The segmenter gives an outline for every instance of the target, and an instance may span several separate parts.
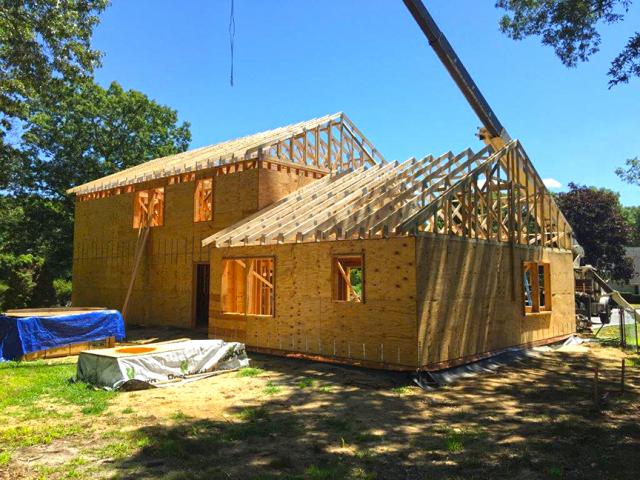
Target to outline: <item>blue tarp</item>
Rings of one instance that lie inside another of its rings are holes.
[[[26,354],[55,347],[78,343],[103,340],[114,335],[118,341],[125,337],[124,321],[120,313],[116,310],[101,310],[92,312],[53,316],[15,317],[0,315],[0,360],[14,360]]]

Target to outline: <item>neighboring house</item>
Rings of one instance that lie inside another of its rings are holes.
[[[246,342],[248,349],[278,354],[294,354],[373,367],[405,370],[434,369],[466,362],[512,346],[542,344],[563,338],[575,331],[571,229],[517,140],[495,153],[491,148],[388,163],[343,113],[337,114],[148,162],[70,190],[77,194],[74,253],[73,304],[125,308],[128,323],[208,328],[210,337]]]
[[[627,293],[640,294],[640,247],[625,247],[626,252],[626,256],[632,259],[634,269],[632,277],[630,278],[628,282],[610,282],[612,287],[621,292]]]

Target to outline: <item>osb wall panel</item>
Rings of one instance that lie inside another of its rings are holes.
[[[258,200],[259,208],[263,208],[269,205],[300,188],[316,180],[311,176],[306,176],[303,174],[297,174],[294,170],[287,172],[286,169],[279,170],[267,169],[259,169],[259,198]]]
[[[195,182],[165,185],[165,206],[164,225],[151,229],[143,257],[137,275],[127,317],[128,323],[190,327],[192,323],[193,262],[208,262],[208,252],[200,246],[202,239],[256,211],[258,195],[258,170],[248,170],[239,173],[215,177],[214,190],[214,218],[212,222],[193,223],[193,203]],[[133,202],[134,193],[76,203],[74,245],[73,290],[72,304],[79,306],[104,306],[118,309],[122,307],[132,272],[138,231],[132,228]]]
[[[211,249],[211,285],[209,337],[245,342],[249,346],[364,361],[382,366],[391,365],[415,368],[417,359],[417,343],[415,267],[415,238],[400,238],[311,243],[287,245],[273,245]],[[275,317],[268,317],[222,314],[220,305],[221,271],[219,265],[223,257],[271,256],[275,258]],[[364,254],[365,303],[333,302],[332,297],[332,257],[341,254]]]
[[[212,228],[212,233],[235,223],[258,210],[258,205],[257,201],[258,197],[259,169],[251,169],[239,173],[217,176],[214,182],[214,218]],[[192,206],[193,193],[195,186],[193,183],[190,184],[192,193],[189,200]]]
[[[574,285],[571,253],[548,249],[530,248],[434,236],[416,238],[418,333],[421,366],[455,360],[508,347],[551,338],[571,333],[575,331],[574,304]],[[551,278],[552,312],[525,316],[523,306],[523,262],[527,260],[542,260],[550,262]]]

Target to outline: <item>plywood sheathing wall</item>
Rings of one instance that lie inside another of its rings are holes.
[[[195,185],[193,181],[168,185],[165,179],[138,185],[137,190],[162,186],[165,190],[164,226],[152,228],[138,272],[126,320],[131,324],[164,325],[190,327],[192,322],[193,282],[193,262],[208,262],[208,251],[200,245],[202,239],[238,221],[305,184],[313,181],[314,177],[260,168],[222,175],[214,177],[214,221],[193,223],[193,206]],[[73,288],[72,302],[74,306],[102,305],[119,310],[122,306],[132,271],[138,230],[133,229],[133,192],[76,203],[74,241]],[[209,173],[201,172],[198,177],[206,177]]]
[[[368,365],[411,369],[417,366],[417,344],[415,266],[415,239],[411,237],[398,238],[219,248],[211,248],[211,287],[209,337],[245,342],[247,346],[286,352],[298,352],[342,359],[346,361],[361,361]],[[220,301],[221,287],[220,263],[223,258],[236,257],[259,257],[272,256],[275,260],[275,317],[248,316],[241,314],[222,314]],[[332,256],[358,254],[364,255],[365,303],[336,302],[332,301]]]
[[[283,171],[264,169],[259,169],[258,190],[258,211],[281,199],[287,195],[312,182],[315,180],[312,176],[298,175],[293,172],[288,173]]]
[[[417,287],[420,357],[420,367],[438,367],[441,362],[450,363],[479,354],[567,335],[575,331],[574,291],[572,253],[556,249],[546,249],[476,241],[436,235],[416,238]],[[525,315],[523,311],[522,263],[528,260],[542,260],[550,263],[551,275],[552,313]]]

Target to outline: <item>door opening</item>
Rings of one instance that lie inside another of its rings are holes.
[[[210,274],[210,264],[199,263],[195,265],[195,319],[194,324],[195,328],[206,328],[208,325],[209,311],[209,296]]]

